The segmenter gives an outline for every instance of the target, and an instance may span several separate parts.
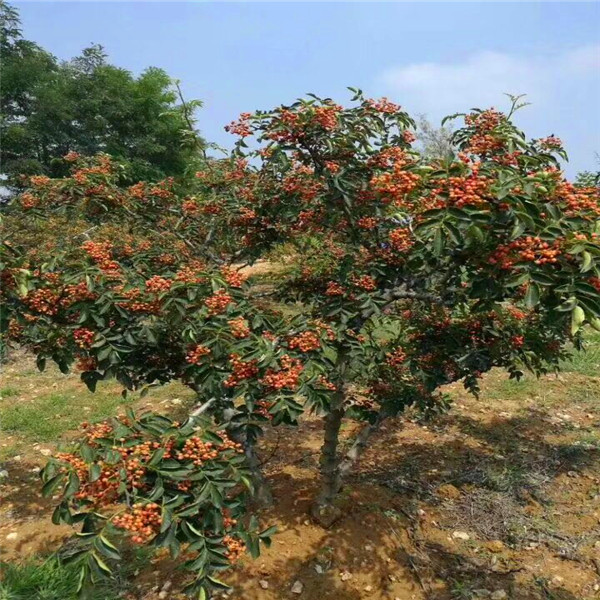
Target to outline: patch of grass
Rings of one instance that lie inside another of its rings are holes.
[[[8,387],[2,388],[0,391],[0,397],[2,398],[6,398],[15,396],[19,395],[19,390],[13,387]]]
[[[84,420],[98,420],[113,414],[119,406],[129,403],[133,400],[131,396],[125,399],[118,395],[98,393],[94,395],[81,393],[73,397],[62,393],[52,393],[29,400],[0,406],[0,431],[15,433],[33,441],[54,441],[65,432],[76,428]]]
[[[590,331],[586,332],[586,350],[579,352],[574,352],[572,357],[569,361],[564,361],[561,365],[561,369],[566,372],[574,372],[589,376],[600,377],[600,332]]]
[[[67,565],[60,562],[58,558],[52,557],[46,560],[30,559],[20,564],[0,563],[0,572],[2,576],[0,583],[0,600],[74,600],[78,598],[76,592],[78,584],[79,566],[75,564]],[[111,586],[101,585],[90,591],[86,597],[90,600],[115,600],[122,598],[121,591],[115,583]]]

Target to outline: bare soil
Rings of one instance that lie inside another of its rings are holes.
[[[574,373],[508,386],[505,374],[493,372],[486,377],[481,399],[472,398],[456,385],[449,390],[456,403],[449,413],[426,423],[410,416],[385,422],[339,498],[344,517],[327,530],[311,522],[307,511],[316,491],[322,424],[316,417],[305,418],[293,434],[282,427],[269,431],[261,444],[261,457],[276,498],[274,507],[259,514],[265,525],[279,526],[272,545],[255,562],[248,557],[221,577],[234,587],[230,599],[259,600],[299,599],[304,600],[440,600],[481,598],[527,600],[592,600],[600,595],[600,378]],[[51,525],[51,501],[40,499],[37,471],[45,459],[38,446],[20,443],[18,456],[8,457],[1,466],[9,472],[0,485],[0,561],[15,561],[54,550],[70,533],[69,528]],[[131,599],[155,600],[167,580],[173,582],[167,597],[176,598],[183,576],[168,559],[158,559],[135,579]],[[85,393],[82,383],[56,373],[33,375],[27,358],[3,378],[3,386],[20,386],[19,373],[28,368],[27,381],[39,387],[36,377],[51,377],[59,390],[63,386]],[[153,402],[164,410],[176,408],[163,401],[170,394],[167,386]],[[348,438],[359,425],[351,424],[343,430]],[[147,398],[133,404],[138,407],[151,403]]]

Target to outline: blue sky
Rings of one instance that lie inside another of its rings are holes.
[[[357,2],[243,2],[44,2],[14,2],[21,12],[25,37],[32,39],[62,59],[69,59],[90,43],[104,44],[112,63],[138,73],[148,66],[159,66],[181,81],[186,97],[203,99],[205,106],[198,115],[200,129],[208,139],[229,147],[233,139],[222,128],[241,112],[284,104],[307,92],[330,96],[343,103],[348,97],[346,86],[360,86],[369,96],[388,96],[414,114],[425,113],[436,123],[443,115],[477,106],[507,107],[503,92],[526,93],[533,105],[522,110],[516,120],[533,138],[553,133],[563,138],[571,159],[567,173],[598,167],[593,153],[600,151],[600,2],[442,2],[397,3]]]

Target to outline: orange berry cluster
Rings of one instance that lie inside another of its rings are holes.
[[[232,297],[223,289],[221,289],[216,292],[210,297],[205,300],[205,304],[209,310],[209,315],[214,316],[223,313],[226,309],[228,305],[232,302]]]
[[[221,268],[221,272],[224,278],[228,285],[232,287],[241,287],[244,282],[246,277],[238,271],[230,267],[225,266]]]
[[[223,129],[228,132],[234,135],[237,135],[241,137],[246,137],[252,135],[252,130],[250,126],[249,121],[250,117],[252,116],[251,113],[242,113],[237,121],[233,121]]]
[[[238,354],[232,353],[230,357],[233,373],[225,380],[224,385],[227,387],[234,387],[244,380],[254,377],[258,374],[257,360],[243,361]]]
[[[409,228],[398,228],[390,231],[389,238],[390,245],[396,252],[406,252],[414,245],[414,239],[412,233]]]
[[[362,229],[368,230],[372,230],[376,227],[378,222],[376,218],[370,217],[361,217],[357,222],[358,227]]]
[[[73,335],[75,342],[80,348],[85,349],[91,347],[95,337],[95,333],[89,329],[83,328],[79,328],[74,331]]]
[[[140,544],[145,543],[158,533],[162,521],[160,505],[153,503],[144,504],[137,503],[133,505],[131,512],[115,516],[112,521],[115,526],[125,530],[132,534],[132,542]]]
[[[600,196],[597,188],[579,188],[570,183],[565,181],[558,184],[555,192],[558,198],[566,204],[566,211],[569,216],[585,216],[584,212],[590,212],[596,215],[600,216]]]
[[[225,535],[223,539],[223,543],[227,549],[225,555],[228,560],[233,563],[240,559],[246,551],[246,547],[245,544],[237,540],[233,537],[229,535]]]
[[[211,353],[210,349],[205,346],[201,345],[197,345],[196,347],[189,352],[186,356],[186,361],[191,364],[199,365],[202,361],[202,357],[209,355]]]
[[[215,460],[218,456],[218,451],[212,442],[205,442],[198,437],[194,436],[187,439],[181,451],[176,455],[178,460],[182,461],[187,460],[193,461],[193,465],[200,466],[206,461]]]
[[[20,200],[22,207],[27,210],[34,208],[40,204],[40,198],[34,195],[29,192],[26,192],[21,195]]]
[[[120,268],[119,264],[113,260],[111,255],[112,245],[107,242],[99,242],[87,241],[82,244],[82,248],[96,263],[101,270],[109,274],[115,274]]]
[[[325,290],[325,295],[330,296],[343,296],[345,292],[342,286],[336,282],[331,281],[328,282],[326,292]]]
[[[324,164],[326,169],[332,173],[337,173],[340,169],[340,164],[334,161],[325,161]]]
[[[332,105],[316,107],[314,115],[314,121],[328,131],[335,129],[338,120],[337,116],[343,107],[333,104]]]
[[[366,291],[374,291],[377,287],[375,279],[371,276],[367,275],[363,275],[359,277],[354,277],[352,280],[353,285],[357,287]]]
[[[318,385],[328,390],[329,391],[336,391],[337,388],[336,385],[331,382],[324,376],[320,376],[317,381]]]
[[[366,101],[369,107],[374,109],[379,112],[387,114],[393,114],[399,112],[401,108],[400,106],[390,101],[385,97],[384,97],[379,100],[370,99]]]
[[[467,177],[452,177],[448,178],[448,193],[449,201],[455,206],[459,208],[468,205],[480,205],[486,203],[485,195],[489,187],[489,179],[478,175],[476,172]]]
[[[402,134],[402,137],[405,143],[409,144],[413,143],[417,139],[415,134],[409,130],[405,130]]]
[[[404,208],[410,206],[406,200],[406,196],[416,188],[421,180],[421,177],[417,174],[406,170],[404,161],[400,160],[393,164],[392,171],[373,176],[371,180],[371,185],[374,191],[380,194],[382,202],[386,204],[392,203],[399,208]]]
[[[60,302],[63,307],[68,307],[77,302],[85,300],[94,300],[97,295],[90,291],[89,290],[85,281],[83,281],[77,284],[71,284],[64,287]]]
[[[92,425],[84,421],[81,426],[85,433],[85,437],[88,444],[93,446],[97,445],[95,440],[109,437],[112,432],[113,432],[113,428],[111,424],[107,422],[103,422]]]
[[[315,332],[309,331],[305,331],[289,340],[288,345],[290,349],[298,349],[302,352],[307,352],[319,349],[321,345],[319,337]]]
[[[521,335],[516,335],[511,338],[511,342],[514,347],[517,348],[521,348],[524,344],[524,337]]]
[[[41,314],[49,315],[54,315],[58,312],[59,304],[59,298],[57,294],[51,290],[46,288],[39,289],[29,292],[23,301],[33,310]]]
[[[157,275],[155,275],[146,281],[145,284],[148,291],[156,293],[165,292],[171,288],[172,282],[169,280]]]
[[[95,370],[97,366],[97,362],[96,358],[92,357],[79,357],[76,364],[77,369],[83,372],[91,371]]]
[[[202,283],[206,281],[206,277],[198,274],[198,269],[193,268],[189,266],[184,266],[179,269],[175,275],[175,280],[181,282],[185,283],[194,284]]]
[[[279,390],[284,388],[295,389],[298,384],[299,377],[303,369],[302,363],[297,359],[293,359],[287,355],[283,355],[280,360],[281,370],[277,371],[269,369],[261,381],[264,385],[275,390]]]
[[[273,419],[273,415],[268,411],[273,405],[274,403],[263,400],[261,400],[256,402],[255,412],[260,415],[264,417],[269,419]]]
[[[540,239],[539,237],[528,236],[514,241],[507,245],[499,246],[488,260],[490,264],[497,265],[503,269],[509,269],[518,261],[533,262],[538,265],[551,264],[556,263],[561,253],[560,247],[561,241],[557,240],[551,244]]]
[[[406,359],[406,354],[402,348],[397,348],[391,352],[386,354],[386,363],[392,367],[397,368],[402,366]]]
[[[223,525],[225,529],[229,529],[237,524],[238,521],[236,519],[232,518],[228,510],[224,508],[223,513]]]
[[[238,339],[242,339],[248,337],[250,334],[250,329],[247,321],[242,317],[241,317],[227,321],[233,336]]]
[[[558,149],[562,148],[563,144],[561,139],[555,136],[549,136],[539,140],[539,144],[543,147],[547,149]]]

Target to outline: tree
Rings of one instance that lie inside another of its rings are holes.
[[[452,143],[452,136],[453,132],[452,128],[448,126],[434,127],[425,115],[420,115],[417,124],[417,140],[420,144],[422,154],[430,158],[436,158],[441,160],[446,159],[454,154],[454,147]]]
[[[13,186],[19,186],[18,174],[59,176],[66,174],[62,157],[71,151],[89,155],[104,152],[116,158],[127,167],[124,175],[130,183],[142,180],[156,181],[167,176],[182,176],[205,144],[194,129],[193,113],[201,104],[197,101],[182,103],[177,88],[163,69],[149,68],[137,77],[108,63],[103,48],[97,45],[84,49],[81,55],[68,62],[60,63],[51,55],[32,42],[22,38],[17,11],[2,2],[0,9],[4,26],[1,33],[3,80],[1,95],[2,170]]]
[[[581,326],[600,327],[600,254],[598,222],[600,208],[597,188],[578,187],[564,180],[555,156],[565,156],[558,138],[528,141],[507,116],[492,110],[471,112],[452,138],[459,153],[445,161],[424,157],[412,147],[414,122],[392,102],[368,100],[357,90],[349,108],[313,96],[267,112],[247,113],[227,128],[240,138],[230,160],[210,161],[196,173],[194,195],[182,196],[166,184],[120,187],[110,162],[77,165],[72,176],[55,180],[32,178],[33,188],[20,197],[12,219],[48,223],[69,214],[68,223],[98,221],[85,242],[39,249],[18,225],[6,251],[3,287],[7,334],[34,351],[42,364],[47,357],[66,369],[79,358],[84,381],[92,388],[97,380],[115,376],[129,389],[178,378],[199,392],[199,410],[245,450],[246,466],[256,489],[264,489],[254,449],[262,429],[269,424],[294,423],[309,409],[323,417],[322,486],[312,513],[327,526],[340,516],[334,501],[348,473],[380,423],[412,406],[428,412],[447,408],[442,386],[459,380],[475,394],[481,374],[499,366],[513,377],[557,369],[571,342],[581,348]],[[267,296],[241,280],[234,264],[256,260],[281,244],[293,247],[289,272]],[[346,454],[339,450],[339,431],[346,418],[365,424]],[[154,482],[144,470],[142,492],[146,500]],[[292,317],[276,313],[277,302],[293,305]],[[185,535],[182,516],[172,518],[177,535]],[[158,433],[163,448],[172,432],[171,425]],[[206,541],[215,535],[194,525]],[[64,499],[78,489],[75,479]],[[180,446],[187,443],[187,432],[178,437]],[[168,495],[160,508],[168,514]],[[204,577],[198,585],[212,586]]]

